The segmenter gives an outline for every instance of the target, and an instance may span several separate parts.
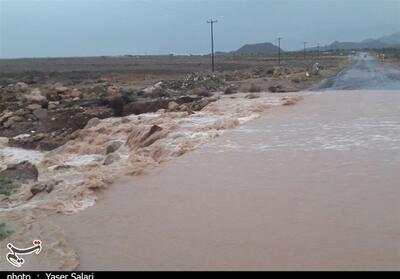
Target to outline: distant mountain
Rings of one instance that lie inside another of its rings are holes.
[[[373,39],[369,38],[360,42],[342,42],[336,41],[328,45],[324,46],[319,49],[324,50],[341,50],[364,49],[368,49],[391,48],[400,48],[400,31],[391,35],[382,37],[377,39]],[[314,48],[310,48],[310,50],[316,50],[315,46]]]
[[[234,55],[257,55],[274,54],[278,53],[279,48],[271,43],[267,42],[264,43],[248,44],[247,44],[234,51],[228,52],[216,52],[216,55],[229,55],[227,54]]]
[[[325,50],[336,50],[340,49],[342,50],[361,49],[366,49],[387,48],[392,46],[389,44],[384,43],[378,40],[374,40],[370,39],[360,42],[340,42],[336,41],[329,45],[325,46],[320,49]]]
[[[378,39],[380,41],[389,44],[396,45],[400,45],[400,32],[398,32],[388,36],[384,36]]]
[[[271,43],[267,42],[266,43],[248,44],[245,45],[238,49],[239,50],[234,51],[235,54],[243,55],[258,54],[273,54],[278,52],[279,48]]]

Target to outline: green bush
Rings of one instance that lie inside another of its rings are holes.
[[[0,223],[0,240],[1,242],[4,238],[5,239],[13,233],[13,231],[7,228],[6,224],[4,223]]]
[[[17,187],[13,182],[8,179],[5,178],[0,176],[0,194],[7,195],[5,196],[10,196],[15,188]]]

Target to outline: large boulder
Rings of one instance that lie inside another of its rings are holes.
[[[23,183],[25,183],[31,181],[37,181],[38,179],[38,170],[35,165],[34,165],[28,161],[23,161],[21,162],[16,164],[12,164],[8,165],[6,169],[0,172],[0,177],[13,181],[17,181]]]
[[[85,127],[86,128],[92,128],[96,126],[101,123],[100,119],[96,117],[92,118],[87,122],[87,123]]]
[[[42,105],[47,104],[48,100],[47,99],[38,88],[34,88],[30,93],[25,96],[25,100],[26,100],[28,104],[33,104],[33,103]]]
[[[14,124],[18,122],[20,122],[24,120],[25,119],[21,116],[20,116],[14,115],[16,116],[13,116],[7,119],[8,120],[4,122],[3,125],[5,128],[9,128],[10,127]]]
[[[35,110],[32,113],[34,116],[40,120],[44,120],[47,119],[48,115],[48,113],[47,109],[40,108]]]
[[[56,83],[54,86],[54,90],[58,93],[63,94],[67,92],[69,90],[68,87],[66,87],[59,83]]]
[[[131,150],[139,148],[143,148],[151,145],[158,140],[165,137],[168,132],[163,130],[160,126],[154,125],[149,128],[145,126],[137,127],[136,127],[134,131],[131,132],[127,139],[126,144]]]
[[[50,180],[49,181],[37,183],[33,185],[32,185],[30,190],[33,196],[41,192],[45,191],[48,193],[50,193],[58,183],[59,183],[62,181]]]
[[[60,104],[60,102],[58,101],[50,101],[48,104],[48,108],[49,110],[53,110],[57,108]]]
[[[9,111],[5,111],[1,113],[0,116],[0,124],[1,124],[7,121],[8,119],[9,118],[13,116],[14,114],[14,112]]]
[[[172,101],[168,103],[168,110],[176,110],[179,106],[179,104],[178,104],[174,101]]]
[[[36,109],[40,109],[43,107],[39,104],[33,103],[34,104],[29,104],[27,107],[28,110],[33,111],[38,110]]]
[[[103,165],[109,165],[114,163],[120,160],[121,159],[120,155],[116,153],[112,153],[112,154],[107,155],[103,163]]]
[[[105,154],[109,154],[114,152],[118,150],[123,143],[124,142],[118,141],[114,141],[112,142],[106,147],[106,151]]]
[[[213,102],[217,101],[217,98],[211,97],[209,98],[203,98],[197,101],[191,102],[193,103],[188,104],[188,107],[193,111],[200,111],[208,105]]]
[[[29,88],[28,84],[27,84],[23,82],[17,82],[14,86],[14,91],[17,93],[22,93],[26,92]]]
[[[75,89],[72,90],[70,94],[71,97],[74,98],[79,98],[83,95],[82,94],[79,90],[75,88]]]

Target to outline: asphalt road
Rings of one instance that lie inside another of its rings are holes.
[[[331,90],[400,90],[400,69],[382,64],[373,57],[365,53],[361,53],[351,57],[352,63],[333,77],[311,88],[312,91]]]

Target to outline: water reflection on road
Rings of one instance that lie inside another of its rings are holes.
[[[361,53],[351,57],[352,63],[335,76],[312,88],[312,89],[317,91],[322,90],[359,90],[363,89],[372,90],[400,90],[400,69],[382,64],[377,61],[371,56],[365,53]]]

